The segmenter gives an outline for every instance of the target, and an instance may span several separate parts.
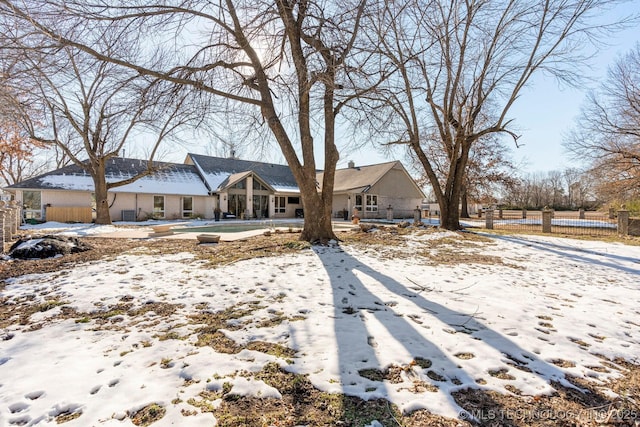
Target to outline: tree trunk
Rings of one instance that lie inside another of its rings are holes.
[[[92,175],[94,182],[96,205],[96,217],[95,224],[108,225],[112,224],[109,208],[108,197],[108,187],[106,182],[105,171],[106,168],[103,160],[94,166]]]
[[[332,226],[331,209],[331,200],[326,201],[316,189],[315,182],[311,183],[307,181],[299,184],[301,197],[303,203],[304,213],[304,226],[300,238],[301,241],[305,241],[324,244],[333,239],[337,240]]]
[[[460,196],[461,210],[460,217],[465,218],[470,218],[468,210],[468,209],[467,186],[465,184],[461,190],[461,198]]]
[[[459,222],[460,214],[460,207],[461,195],[464,185],[464,178],[466,174],[466,167],[470,146],[470,142],[465,140],[460,145],[460,155],[452,160],[444,190],[438,200],[441,209],[440,228],[454,231],[462,229]],[[463,137],[457,137],[462,139]]]
[[[448,197],[443,200],[445,202],[440,205],[441,212],[440,219],[440,228],[447,230],[457,231],[461,229],[459,221],[459,198],[454,198]]]
[[[325,244],[330,240],[337,239],[333,231],[330,211],[328,214],[321,197],[315,196],[309,200],[303,201],[305,212],[305,217],[304,226],[299,240],[315,243]],[[307,216],[306,211],[315,211],[314,214]]]

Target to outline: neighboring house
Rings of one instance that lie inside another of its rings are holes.
[[[304,216],[298,187],[288,166],[235,159],[188,154],[183,164],[154,162],[157,171],[132,183],[109,190],[109,206],[112,220],[142,220],[150,218],[174,219],[199,217],[208,219],[214,217],[214,209],[219,208],[227,217],[248,218],[290,218]],[[336,170],[333,211],[336,217],[342,217],[346,210],[350,215],[354,208],[359,209],[361,218],[386,218],[389,204],[397,216],[409,216],[425,196],[400,163],[396,161],[377,165],[357,167],[350,161],[349,168]],[[59,208],[72,216],[69,220],[81,221],[80,217],[74,217],[73,210],[86,212],[95,206],[92,178],[80,167],[72,165],[6,187],[24,207],[24,217],[50,221]],[[119,181],[134,176],[147,168],[146,160],[115,158],[109,160],[106,168],[107,182]],[[317,176],[318,183],[322,183],[322,171]]]

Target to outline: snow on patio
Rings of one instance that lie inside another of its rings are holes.
[[[276,389],[239,371],[257,372],[272,361],[290,372],[304,374],[321,390],[359,396],[365,399],[385,397],[407,412],[422,408],[457,419],[461,410],[450,394],[460,389],[477,388],[534,395],[552,393],[551,380],[567,384],[565,374],[586,378],[599,384],[624,372],[612,362],[617,356],[639,364],[640,326],[640,247],[537,236],[501,236],[462,251],[478,250],[497,259],[489,264],[435,264],[412,254],[429,248],[430,239],[457,238],[453,233],[438,233],[409,235],[406,248],[351,245],[314,247],[294,255],[255,259],[211,270],[189,253],[160,256],[139,251],[104,261],[82,264],[63,272],[24,276],[12,279],[0,294],[11,305],[33,298],[33,305],[54,299],[65,304],[32,315],[28,324],[14,324],[0,332],[0,425],[55,425],[58,414],[82,413],[65,425],[133,425],[128,415],[153,402],[166,407],[166,415],[153,426],[185,425],[184,414],[196,409],[186,402],[204,390],[217,391],[230,382],[234,393],[276,398],[281,394]],[[248,311],[222,332],[241,346],[257,340],[279,344],[297,351],[294,357],[278,357],[246,348],[235,354],[219,353],[209,346],[197,346],[199,328],[187,316],[233,308]],[[55,319],[67,306],[86,314],[127,302],[143,314],[110,313],[100,323],[97,318]],[[212,426],[212,413],[189,415],[188,426]],[[381,381],[372,374],[396,366],[402,381]],[[163,312],[143,311],[145,307],[173,307]]]

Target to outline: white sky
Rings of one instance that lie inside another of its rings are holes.
[[[432,265],[412,255],[429,248],[430,239],[457,237],[447,232],[409,236],[405,247],[317,247],[292,255],[250,260],[212,269],[188,254],[162,255],[138,252],[76,266],[68,272],[30,275],[11,279],[0,295],[9,305],[33,297],[33,304],[55,296],[80,311],[106,310],[128,295],[135,308],[152,301],[185,305],[166,318],[151,312],[135,319],[125,315],[103,325],[53,319],[61,307],[32,315],[29,323],[43,326],[35,330],[18,322],[0,332],[0,421],[42,426],[55,425],[55,416],[65,411],[82,411],[82,415],[65,426],[132,426],[127,414],[155,401],[168,409],[165,417],[153,426],[184,425],[183,409],[196,410],[186,402],[204,390],[218,390],[229,381],[236,393],[278,398],[280,392],[256,379],[234,375],[239,371],[258,372],[267,362],[276,362],[289,372],[305,374],[318,389],[370,398],[386,398],[406,410],[424,409],[456,418],[460,410],[450,393],[471,387],[507,393],[506,385],[518,388],[525,395],[543,395],[553,392],[550,381],[563,381],[565,373],[589,380],[604,393],[613,394],[602,383],[625,372],[597,355],[639,363],[640,325],[640,246],[536,236],[495,237],[488,243],[476,243],[476,251],[501,258],[502,263],[483,265],[474,264]],[[241,345],[256,339],[280,344],[299,351],[292,362],[248,349],[233,355],[218,353],[209,347],[197,347],[197,325],[188,323],[188,314],[221,310],[235,305],[247,308],[252,301],[260,302],[242,329],[222,331]],[[401,384],[364,379],[358,372],[370,368],[384,369],[392,365],[404,367]],[[199,412],[188,418],[189,426],[211,426],[212,414]],[[305,318],[260,328],[259,322],[279,316]],[[437,391],[410,391],[417,380],[438,387]],[[185,339],[159,341],[158,334],[174,331]],[[433,362],[427,369],[411,365],[418,356]],[[498,379],[489,372],[504,369],[513,379]],[[115,230],[113,226],[88,228],[92,233]],[[79,226],[66,234],[87,233],[87,227]],[[512,358],[520,361],[525,369],[514,368]],[[559,360],[570,361],[561,367],[552,362]],[[437,373],[444,381],[432,379]]]

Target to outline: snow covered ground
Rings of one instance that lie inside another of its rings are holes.
[[[403,247],[337,245],[308,249],[292,255],[243,261],[213,270],[188,253],[161,256],[135,252],[112,259],[79,265],[63,272],[22,276],[10,280],[0,295],[13,305],[32,298],[34,304],[52,298],[65,304],[32,315],[28,324],[15,324],[0,331],[0,425],[56,425],[55,416],[65,413],[82,413],[66,426],[131,426],[130,414],[153,402],[166,408],[166,416],[152,425],[212,426],[212,413],[183,414],[196,409],[186,402],[204,390],[220,390],[226,382],[232,384],[234,393],[279,398],[278,390],[239,371],[256,372],[272,361],[291,372],[304,374],[321,390],[370,398],[385,397],[407,412],[421,408],[456,419],[461,411],[450,393],[469,387],[534,395],[552,393],[551,380],[565,383],[564,374],[587,378],[599,384],[624,372],[602,358],[621,357],[640,364],[640,247],[538,236],[502,236],[468,246],[454,245],[447,250],[494,256],[495,263],[435,263],[416,255],[421,251],[441,251],[446,256],[446,245],[433,246],[434,239],[461,239],[451,232],[413,233]],[[196,346],[198,324],[189,321],[188,315],[217,312],[230,308],[247,310],[247,315],[234,320],[238,326],[222,330],[241,347],[255,340],[276,343],[297,351],[293,357],[279,357],[246,348],[235,354],[219,353],[209,346]],[[135,308],[171,304],[175,312],[112,315],[104,323],[94,319],[56,319],[66,306],[87,314],[125,301]],[[365,373],[398,366],[402,382],[380,381]]]

